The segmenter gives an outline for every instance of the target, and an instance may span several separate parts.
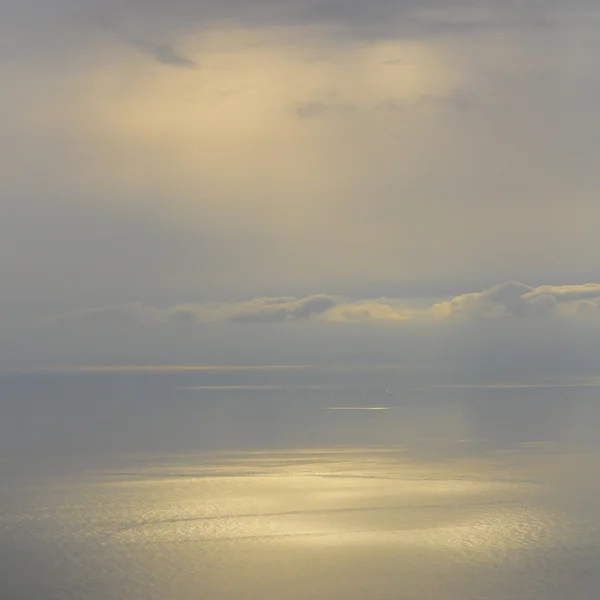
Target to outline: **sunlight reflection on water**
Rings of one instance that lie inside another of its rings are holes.
[[[0,576],[0,598],[10,600],[218,600],[391,599],[433,600],[596,600],[600,582],[600,529],[596,512],[600,501],[597,396],[592,388],[520,389],[455,387],[427,392],[406,374],[362,380],[360,372],[340,380],[312,375],[205,375],[175,374],[11,379],[5,383],[0,411]]]
[[[313,594],[325,598],[363,598],[368,583],[371,597],[393,597],[399,582],[410,583],[410,598],[430,598],[446,588],[446,598],[506,598],[524,572],[541,568],[546,577],[553,558],[548,556],[570,536],[570,526],[554,507],[542,501],[545,485],[528,477],[528,470],[501,457],[428,463],[411,460],[398,450],[349,449],[344,451],[318,450],[271,453],[206,454],[108,471],[91,470],[85,479],[67,480],[35,491],[21,509],[5,513],[0,520],[4,531],[27,531],[27,543],[57,548],[63,559],[44,584],[58,597],[57,585],[69,588],[73,598],[198,598],[238,598],[303,598]],[[488,590],[470,596],[466,592],[482,585]],[[543,581],[522,589],[545,590]],[[540,555],[549,564],[540,568]]]

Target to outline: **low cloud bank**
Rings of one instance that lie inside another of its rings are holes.
[[[61,323],[81,322],[108,325],[178,323],[185,326],[200,323],[221,323],[225,322],[268,323],[314,320],[325,322],[388,322],[431,321],[491,319],[535,319],[551,317],[568,318],[600,318],[600,283],[558,286],[545,285],[536,288],[514,282],[506,282],[482,291],[464,294],[420,308],[409,308],[401,299],[387,298],[354,300],[338,296],[319,294],[303,297],[266,297],[231,303],[185,304],[161,308],[135,303],[101,308],[87,309],[58,318]]]

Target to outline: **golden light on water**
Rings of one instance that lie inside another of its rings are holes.
[[[174,464],[142,472],[139,480],[110,484],[117,499],[137,498],[135,508],[128,507],[102,532],[117,544],[205,544],[209,543],[354,545],[391,544],[401,547],[417,546],[462,551],[476,548],[478,557],[484,560],[486,551],[503,552],[513,547],[539,543],[541,538],[552,536],[552,518],[541,509],[529,507],[526,499],[537,491],[531,482],[516,480],[501,468],[485,461],[462,461],[436,466],[412,462],[402,457],[402,452],[372,452],[354,449],[343,452],[296,452],[217,455],[194,466]]]
[[[59,546],[61,565],[68,559],[70,589],[91,590],[99,582],[108,582],[112,590],[127,590],[133,598],[236,598],[269,599],[340,598],[351,599],[400,597],[398,589],[409,590],[417,598],[486,598],[519,597],[519,589],[536,589],[542,598],[548,586],[548,552],[582,542],[563,513],[543,500],[543,486],[533,481],[530,474],[544,472],[536,458],[528,470],[505,456],[425,462],[412,458],[406,448],[354,448],[212,453],[126,460],[127,468],[91,470],[87,477],[51,485],[37,501],[0,515],[0,526],[38,527]],[[490,581],[501,590],[489,595]],[[557,461],[549,456],[548,467]]]

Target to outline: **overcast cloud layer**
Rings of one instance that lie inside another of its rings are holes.
[[[273,337],[295,357],[308,356],[318,337],[326,334],[331,352],[348,343],[337,324],[359,327],[357,345],[392,325],[407,324],[411,335],[382,345],[374,358],[385,362],[399,345],[414,347],[427,335],[475,336],[481,321],[536,321],[526,333],[545,345],[549,338],[594,352],[583,326],[598,315],[597,265],[600,128],[596,115],[600,94],[599,41],[600,11],[593,2],[430,2],[193,1],[28,0],[0,5],[0,321],[2,364],[23,366],[79,360],[196,362],[273,356]],[[236,329],[250,323],[263,326],[295,320],[304,328]],[[146,330],[173,322],[166,338]],[[510,353],[520,336],[499,343]],[[245,341],[229,352],[241,334]]]

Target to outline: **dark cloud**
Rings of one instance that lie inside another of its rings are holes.
[[[133,40],[144,40],[132,43],[137,44],[161,63],[176,66],[193,66],[174,47],[181,36],[225,24],[244,27],[298,26],[320,26],[338,34],[363,39],[384,38],[447,33],[501,26],[535,26],[551,24],[557,9],[556,3],[531,0],[519,3],[493,3],[481,1],[403,0],[376,0],[366,3],[359,0],[211,0],[200,2],[192,0],[85,0],[76,4],[68,0],[28,0],[17,3],[5,3],[0,9],[0,28],[23,45],[22,50],[50,48],[59,45],[75,45],[84,50],[93,42],[89,35],[72,35],[77,30],[88,31],[108,25]],[[578,5],[585,5],[584,0],[578,0]]]
[[[141,27],[134,27],[122,21],[117,10],[103,10],[101,5],[95,11],[94,8],[82,9],[79,15],[79,23],[103,33],[119,42],[133,47],[162,64],[169,66],[185,68],[193,68],[197,66],[195,62],[177,51],[173,45],[175,36],[167,31],[148,29]]]
[[[227,21],[243,25],[329,24],[335,26],[344,26],[351,30],[365,34],[383,32],[393,23],[396,30],[425,29],[451,29],[484,26],[493,23],[519,22],[538,23],[546,22],[546,15],[555,8],[555,3],[530,0],[519,3],[492,3],[483,1],[401,0],[376,0],[366,3],[359,0],[251,0],[232,0],[201,2],[189,0],[174,0],[168,3],[161,0],[144,1],[140,0],[130,0],[123,2],[95,2],[106,12],[119,15],[122,20],[130,22],[143,15],[151,22],[203,25],[212,21]]]
[[[147,42],[137,42],[137,46],[144,52],[150,55],[158,62],[169,66],[187,68],[194,68],[197,66],[195,62],[179,54],[172,48],[167,45],[155,44]]]

